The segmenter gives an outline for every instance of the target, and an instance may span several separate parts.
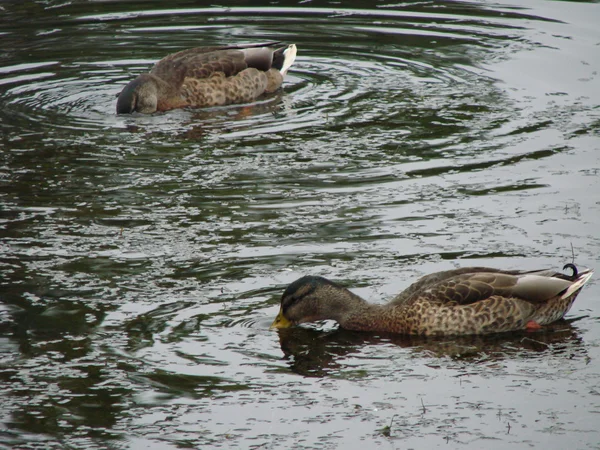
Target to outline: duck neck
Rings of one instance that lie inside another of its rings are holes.
[[[378,313],[382,307],[380,305],[370,304],[359,296],[346,289],[341,295],[330,296],[328,308],[331,316],[327,318],[337,321],[341,328],[352,330],[359,330],[368,329],[373,325],[371,319],[377,317]]]
[[[398,320],[394,320],[394,316],[398,314],[388,305],[381,305],[369,303],[360,297],[347,290],[348,294],[344,296],[343,301],[336,301],[333,310],[336,312],[332,318],[338,322],[341,328],[349,330],[360,331],[391,332],[401,333],[406,331],[403,326]]]
[[[181,97],[180,90],[158,77],[154,75],[150,75],[157,89],[158,104],[156,108],[160,111],[163,111],[186,106],[188,104]]]

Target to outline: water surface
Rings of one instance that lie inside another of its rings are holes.
[[[539,332],[475,338],[420,339],[343,332],[330,323],[278,332],[268,330],[285,285],[308,272],[332,278],[373,302],[384,302],[425,273],[469,265],[530,269],[575,263],[600,270],[600,81],[600,11],[594,3],[527,1],[514,4],[455,2],[235,2],[200,8],[193,2],[102,2],[11,2],[2,5],[0,68],[0,342],[2,401],[0,444],[8,448],[375,448],[513,448],[598,448],[600,401],[600,287],[593,278],[563,322]],[[300,52],[281,92],[249,105],[203,110],[181,110],[149,116],[115,116],[115,97],[125,84],[167,53],[194,46],[269,41],[296,42]]]

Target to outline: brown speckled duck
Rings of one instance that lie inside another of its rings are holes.
[[[345,288],[323,277],[305,276],[289,285],[282,296],[280,311],[271,328],[286,328],[296,324],[328,319],[337,321],[341,328],[350,330],[421,335],[456,335],[485,334],[530,329],[537,329],[560,319],[567,313],[580,291],[594,273],[590,269],[579,272],[574,264],[566,264],[563,270],[570,269],[574,272],[570,275],[551,270],[521,271],[474,267],[439,272],[423,277],[393,299],[390,303],[383,305],[370,304]]]
[[[285,75],[295,59],[297,47],[293,44],[277,48],[278,42],[262,44],[236,45],[221,47],[203,47],[190,49],[169,55],[157,62],[149,73],[141,75],[126,85],[118,97],[116,110],[118,114],[126,114],[135,112],[150,113],[185,107],[194,107],[198,108],[251,102],[263,94],[273,92],[281,86]]]

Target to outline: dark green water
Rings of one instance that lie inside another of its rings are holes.
[[[600,5],[587,2],[524,1],[507,4],[460,2],[263,2],[234,2],[202,8],[197,2],[47,1],[0,3],[0,446],[20,449],[333,448],[598,448],[600,408],[600,285],[594,278],[581,294],[565,321],[542,332],[471,339],[424,340],[340,332],[330,323],[306,329],[268,331],[284,287],[305,273],[336,279],[372,301],[384,302],[424,273],[470,265],[518,268],[560,267],[574,256],[577,265],[600,268]],[[273,40],[297,43],[298,57],[281,92],[252,105],[131,117],[115,116],[115,96],[125,84],[167,53],[194,46]]]

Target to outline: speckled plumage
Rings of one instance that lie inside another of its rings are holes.
[[[440,272],[423,277],[385,305],[370,304],[345,288],[322,277],[306,276],[289,285],[282,296],[280,313],[271,326],[281,328],[296,324],[328,319],[336,320],[342,328],[350,330],[384,332],[417,335],[453,335],[486,334],[526,329],[530,324],[545,325],[562,318],[569,310],[579,292],[592,275],[593,270],[585,270],[578,273],[575,266],[569,265],[573,270],[573,276],[551,270],[544,270],[524,272],[475,267]]]
[[[202,47],[190,49],[169,55],[159,61],[148,74],[142,74],[125,86],[117,99],[117,114],[125,114],[135,112],[150,113],[185,107],[194,107],[198,108],[251,102],[265,93],[271,93],[279,88],[287,71],[295,59],[296,48],[294,44],[277,48],[277,41],[272,43],[219,47]]]

